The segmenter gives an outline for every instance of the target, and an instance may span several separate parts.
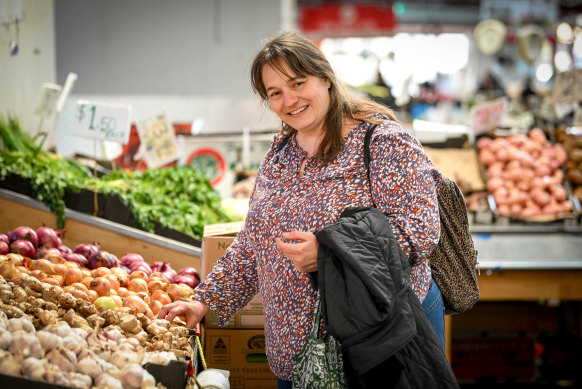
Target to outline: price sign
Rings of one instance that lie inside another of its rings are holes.
[[[145,154],[144,157],[148,166],[154,168],[162,166],[179,158],[174,131],[165,111],[159,113],[145,118],[137,122],[137,128],[143,150]]]
[[[471,127],[474,134],[477,135],[493,130],[501,125],[506,105],[506,98],[504,97],[488,102],[476,105],[472,110],[471,115]]]
[[[552,93],[553,101],[555,103],[573,102],[582,100],[582,69],[575,69],[569,71],[558,73],[556,74]]]
[[[83,100],[77,101],[76,114],[73,127],[73,135],[85,138],[118,142],[124,144],[128,143],[130,132],[130,120],[131,106],[99,103]]]

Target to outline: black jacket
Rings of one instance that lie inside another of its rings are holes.
[[[314,233],[319,241],[317,284],[321,295],[322,312],[328,332],[339,340],[342,346],[350,388],[459,388],[458,384],[438,339],[418,299],[410,287],[410,267],[408,259],[401,249],[385,216],[377,208],[347,208],[338,221]]]

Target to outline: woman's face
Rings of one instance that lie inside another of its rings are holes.
[[[323,129],[325,118],[330,106],[329,84],[327,80],[314,76],[300,77],[296,76],[286,63],[282,62],[283,68],[290,77],[269,65],[265,65],[262,70],[262,77],[269,104],[274,113],[284,122],[299,132],[306,134],[310,133],[319,134]]]

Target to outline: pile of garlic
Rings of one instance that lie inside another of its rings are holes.
[[[143,315],[103,310],[84,300],[75,298],[57,286],[43,283],[30,276],[24,276],[16,285],[0,277],[0,369],[2,373],[78,388],[147,388],[162,387],[142,366],[149,362],[166,364],[192,351],[188,329],[165,320],[151,320]]]

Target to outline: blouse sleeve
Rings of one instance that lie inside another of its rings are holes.
[[[417,265],[428,260],[428,256],[438,242],[440,234],[440,224],[437,194],[441,179],[440,173],[429,159],[419,141],[401,128],[396,122],[388,121],[377,128],[374,132],[370,146],[371,161],[370,166],[370,176],[375,204],[389,219],[393,227],[395,236],[404,252],[409,258],[412,265]]]
[[[246,305],[258,292],[258,286],[254,255],[247,237],[244,226],[233,242],[227,249],[225,253],[219,260],[205,280],[199,284],[195,291],[193,299],[200,301],[206,305],[219,316],[219,325],[226,325],[231,316]]]

